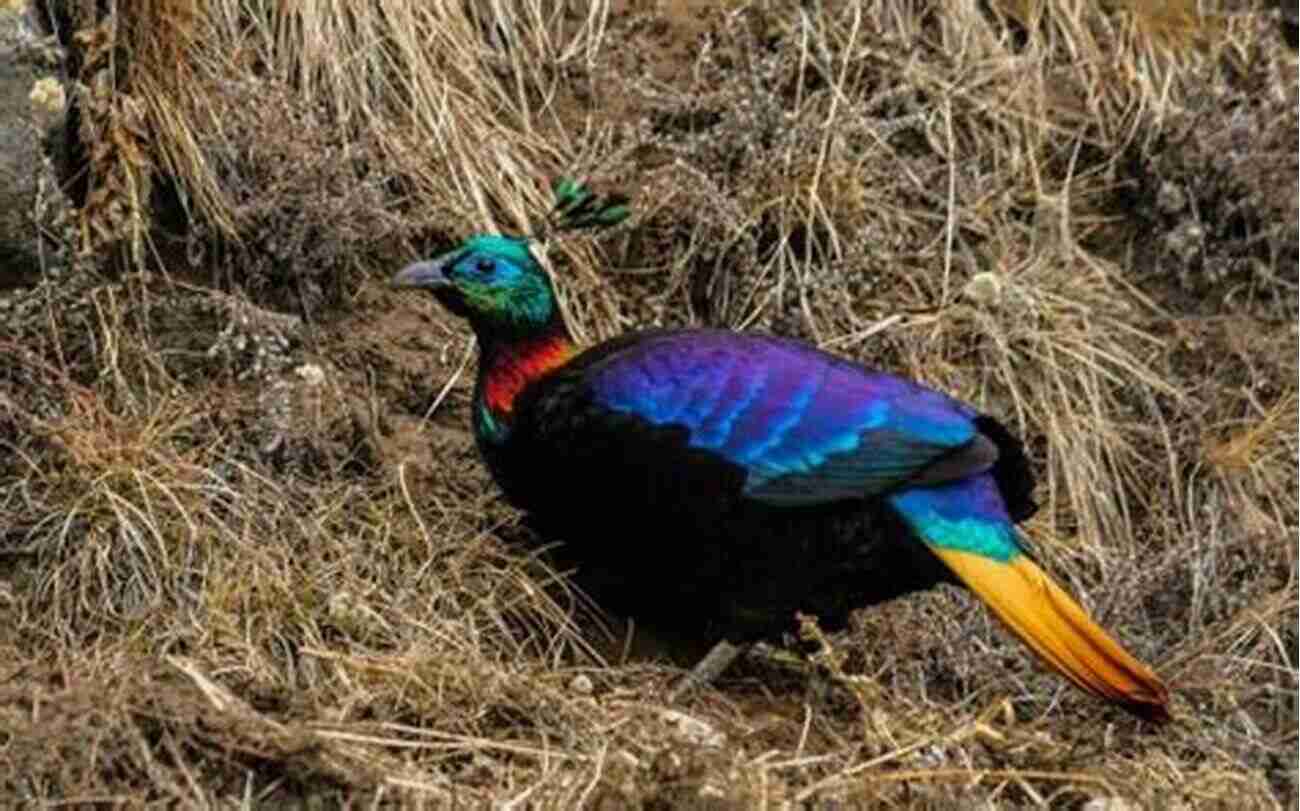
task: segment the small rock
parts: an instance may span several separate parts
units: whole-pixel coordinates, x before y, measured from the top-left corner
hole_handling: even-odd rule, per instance
[[[1001,278],[993,272],[984,271],[974,274],[963,289],[964,295],[974,301],[981,304],[992,305],[1000,303],[1003,293],[1003,284]]]
[[[1166,251],[1184,263],[1189,262],[1201,250],[1204,238],[1204,230],[1196,221],[1189,220],[1184,222],[1166,235],[1164,239],[1164,246]]]
[[[319,386],[324,382],[325,374],[319,365],[311,363],[306,363],[297,367],[293,372],[309,386]]]
[[[593,691],[593,684],[589,676],[585,674],[577,674],[571,681],[569,686],[573,692],[584,695],[590,695]]]
[[[333,594],[328,600],[327,605],[330,615],[339,618],[349,618],[357,613],[355,601],[352,595],[346,591],[340,591]]]
[[[38,125],[43,129],[48,129],[62,118],[66,107],[66,94],[62,83],[53,77],[46,77],[36,81],[33,85],[28,97],[31,107],[32,115]]]
[[[1162,183],[1157,193],[1156,204],[1159,210],[1163,213],[1172,215],[1180,212],[1187,206],[1187,199],[1186,195],[1179,185],[1167,180]]]
[[[706,722],[676,710],[663,710],[660,715],[663,720],[673,726],[680,740],[697,745],[716,747],[722,746],[726,740],[725,735]]]

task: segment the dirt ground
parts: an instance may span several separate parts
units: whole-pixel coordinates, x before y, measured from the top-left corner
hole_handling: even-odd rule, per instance
[[[0,293],[0,806],[23,807],[1021,808],[1294,808],[1297,785],[1297,284],[1297,67],[1273,8],[1238,4],[1222,17],[1197,17],[1194,3],[695,2],[284,4],[259,15],[242,3],[153,0],[59,17],[75,111],[50,150],[69,204],[33,218],[56,247],[40,281]],[[1044,507],[1026,528],[1043,563],[1173,688],[1173,724],[1153,728],[1102,705],[1046,672],[966,593],[947,587],[860,612],[850,632],[745,659],[715,686],[669,703],[680,669],[566,586],[479,464],[467,424],[475,360],[471,335],[431,300],[387,288],[391,272],[472,232],[535,229],[559,173],[633,196],[632,220],[610,232],[550,241],[543,251],[577,335],[592,342],[648,324],[705,324],[799,336],[842,355],[921,379],[999,416],[1026,438]]]

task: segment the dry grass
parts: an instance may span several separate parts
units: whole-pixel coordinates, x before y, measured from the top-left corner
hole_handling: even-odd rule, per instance
[[[530,807],[908,807],[1055,807],[1115,796],[1145,807],[1270,808],[1294,804],[1297,764],[1297,378],[1296,67],[1262,11],[1198,18],[1193,2],[843,3],[746,2],[212,3],[157,0],[118,5],[118,17],[73,20],[81,164],[65,166],[78,209],[59,268],[0,308],[0,798],[25,803],[262,807],[296,801]],[[1028,438],[1046,507],[1029,528],[1048,566],[1175,687],[1175,724],[1153,732],[1044,674],[965,594],[943,589],[861,613],[853,633],[828,639],[809,627],[823,681],[773,659],[748,662],[718,688],[666,707],[672,668],[621,656],[621,642],[536,554],[508,542],[522,532],[476,460],[467,428],[469,335],[430,303],[389,294],[383,281],[396,265],[476,229],[526,230],[546,206],[546,181],[562,171],[635,193],[634,222],[602,239],[549,246],[575,329],[591,341],[648,323],[711,323],[797,334],[843,354],[921,378],[1003,416]]]

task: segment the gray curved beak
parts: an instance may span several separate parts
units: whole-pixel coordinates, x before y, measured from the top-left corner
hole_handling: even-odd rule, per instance
[[[459,252],[453,252],[431,259],[413,263],[405,267],[390,279],[390,285],[399,288],[422,288],[429,289],[449,285],[450,281],[446,274],[446,270],[457,256]]]

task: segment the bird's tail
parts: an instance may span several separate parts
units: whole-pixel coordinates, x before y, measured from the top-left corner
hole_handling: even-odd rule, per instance
[[[1084,690],[1115,703],[1139,717],[1153,721],[1168,721],[1168,689],[1151,669],[1126,651],[1022,550],[991,475],[985,474],[951,484],[902,491],[889,500],[915,534],[1024,642],[1048,664]]]

